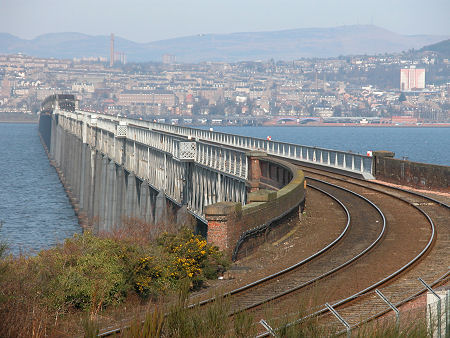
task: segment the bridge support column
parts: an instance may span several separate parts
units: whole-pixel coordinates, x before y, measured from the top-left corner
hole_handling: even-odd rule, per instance
[[[123,219],[125,207],[126,187],[125,174],[124,170],[122,166],[118,166],[116,169],[116,188],[115,192],[116,198],[116,202],[114,212],[115,227],[120,227],[123,223]]]
[[[103,168],[102,163],[103,161],[101,153],[96,152],[95,157],[95,173],[93,179],[94,183],[93,200],[93,215],[92,219],[93,225],[92,223],[94,233],[98,233],[100,221],[100,218],[102,214],[103,209],[102,208],[102,202],[103,194],[102,190],[103,186],[102,183]]]
[[[82,143],[81,160],[81,171],[80,184],[81,182],[80,191],[80,211],[78,215],[79,220],[80,224],[83,228],[87,227],[87,216],[89,207],[89,203],[88,198],[89,200],[90,184],[90,170],[91,172],[90,163],[90,150],[88,144]]]
[[[127,217],[135,217],[135,207],[137,203],[137,195],[136,178],[134,174],[130,173],[127,178],[126,183],[126,194],[125,207],[124,211],[125,211]]]
[[[96,166],[96,151],[90,147],[87,154],[88,164],[89,162],[87,169],[89,170],[88,175],[87,188],[88,186],[87,199],[87,216],[91,224],[95,213],[94,209],[95,191],[96,184],[95,180]]]
[[[85,205],[86,201],[85,199],[86,179],[86,174],[87,170],[86,165],[86,160],[87,144],[85,143],[81,143],[80,160],[79,166],[80,170],[80,174],[79,178],[80,182],[79,193],[79,203],[80,213],[84,213],[85,209]]]
[[[208,242],[217,246],[221,249],[230,253],[232,252],[240,234],[240,228],[237,223],[239,222],[242,212],[242,207],[241,203],[233,202],[220,202],[205,207],[205,217],[208,222],[207,238]]]
[[[143,181],[141,185],[140,192],[140,215],[143,220],[147,223],[153,223],[153,212],[151,202],[150,192],[150,188],[147,181]]]
[[[107,230],[106,221],[107,204],[108,182],[107,178],[108,178],[108,157],[102,157],[101,162],[101,171],[99,179],[100,183],[100,196],[98,218],[98,232],[103,232]]]
[[[168,220],[166,199],[165,194],[163,190],[161,190],[158,194],[156,198],[155,207],[155,224],[158,225],[162,225],[166,224]]]
[[[185,204],[186,205],[182,205],[180,209],[176,212],[176,222],[177,226],[183,226],[190,227],[196,222],[192,215],[188,213],[187,205]]]
[[[106,176],[105,203],[104,226],[104,231],[111,231],[114,227],[113,212],[116,206],[116,198],[115,194],[116,186],[115,163],[113,161],[109,161],[106,166]]]

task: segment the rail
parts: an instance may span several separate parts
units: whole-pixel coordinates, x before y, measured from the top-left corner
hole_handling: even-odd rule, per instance
[[[363,295],[367,294],[376,288],[391,280],[417,262],[431,247],[436,237],[436,231],[434,223],[429,215],[415,204],[403,198],[396,196],[399,199],[415,208],[426,217],[431,229],[431,234],[425,247],[412,259],[408,263],[389,275],[366,288],[346,298],[332,304],[333,308],[339,307],[352,301]],[[307,319],[322,315],[329,311],[329,310],[325,307],[309,315],[287,324],[287,327],[296,325]],[[450,209],[450,206],[427,196],[417,193],[412,193],[412,194],[437,203],[445,208]],[[256,337],[265,337],[269,336],[269,332],[264,332]],[[403,189],[392,187],[392,189],[410,193],[410,191]],[[378,317],[381,313],[377,313],[372,319]],[[353,328],[367,321],[363,321],[357,325],[351,327]],[[396,306],[404,303],[405,301],[396,304]],[[442,277],[447,276],[448,272]],[[386,311],[382,313],[388,312]]]
[[[276,295],[257,302],[245,308],[239,310],[248,310],[266,303],[303,288],[329,276],[337,271],[341,270],[355,261],[364,255],[368,252],[378,243],[384,235],[386,231],[386,220],[384,215],[377,205],[376,205],[365,197],[345,188],[337,186],[327,182],[321,181],[328,185],[333,186],[348,192],[362,199],[374,208],[381,217],[383,221],[382,228],[376,239],[367,247],[355,256],[338,266],[297,286],[293,288],[284,291]],[[247,288],[243,288],[239,288],[243,290],[240,290],[233,293],[235,294],[242,291]],[[282,271],[285,273],[285,270],[289,271],[293,269],[288,268]],[[276,274],[276,276],[280,276],[282,274]],[[309,176],[305,178],[311,179]],[[320,190],[316,186],[315,189]],[[335,305],[333,303],[333,308]]]

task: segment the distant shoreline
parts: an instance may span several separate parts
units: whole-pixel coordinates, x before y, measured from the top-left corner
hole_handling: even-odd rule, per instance
[[[16,123],[33,124],[37,124],[39,120],[39,118],[37,114],[26,113],[16,112],[0,112],[0,123]]]
[[[28,120],[30,121],[24,120],[0,120],[0,123],[11,124],[38,124],[38,120]]]
[[[370,124],[348,123],[321,123],[299,124],[279,124],[273,123],[275,124],[247,125],[232,125],[210,124],[205,125],[189,124],[190,125],[183,124],[179,124],[179,126],[199,128],[197,127],[207,127],[211,128],[218,127],[281,127],[279,128],[288,127],[301,127],[299,128],[308,127],[349,127],[372,128],[380,128],[384,127],[389,128],[450,128],[450,123],[430,124],[423,124],[419,125],[409,124],[398,125],[390,124]],[[19,124],[38,124],[39,120],[38,119],[22,120],[17,120],[11,119],[6,120],[4,119],[0,119],[0,123]]]
[[[440,128],[450,128],[450,123],[432,124],[411,125],[403,124],[405,125],[382,124],[363,124],[353,123],[355,124],[349,123],[315,123],[313,124],[264,124],[260,126],[265,127],[350,127],[373,128],[378,128],[382,127],[393,128],[421,128],[425,127]]]

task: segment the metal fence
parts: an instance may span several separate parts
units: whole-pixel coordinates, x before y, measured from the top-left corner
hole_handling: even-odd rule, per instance
[[[81,137],[81,126],[83,122],[87,121],[91,128],[95,128],[106,132],[117,137],[125,137],[129,140],[148,146],[152,148],[171,155],[178,160],[191,160],[198,164],[219,172],[244,180],[246,180],[248,175],[248,161],[244,150],[235,149],[221,145],[203,142],[198,138],[191,140],[186,140],[186,135],[168,132],[163,125],[163,128],[150,128],[149,126],[159,126],[159,124],[147,121],[119,118],[102,114],[93,114],[80,111],[76,113],[58,110],[58,114],[63,116],[63,127],[73,133]],[[108,138],[100,140],[98,144],[103,152],[115,159],[112,153],[113,149],[109,150],[111,146],[107,144]],[[90,114],[89,120],[85,117]]]
[[[307,146],[252,137],[236,135],[208,130],[168,124],[159,123],[148,121],[101,115],[103,118],[112,119],[123,121],[129,124],[173,134],[195,139],[247,150],[260,150],[266,152],[271,155],[302,162],[308,164],[312,164],[330,168],[342,170],[362,175],[366,178],[373,178],[373,157],[355,153],[316,147]]]

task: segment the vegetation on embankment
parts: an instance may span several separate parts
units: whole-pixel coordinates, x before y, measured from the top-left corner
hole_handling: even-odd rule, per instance
[[[0,263],[0,324],[0,337],[57,335],[65,318],[79,314],[93,318],[106,309],[121,305],[128,297],[135,297],[143,301],[156,299],[160,296],[179,288],[181,283],[188,283],[190,289],[198,288],[208,279],[216,278],[228,265],[221,252],[188,229],[183,229],[175,234],[164,233],[154,240],[117,235],[111,236],[95,236],[89,233],[73,236],[60,245],[48,250],[44,250],[33,256],[14,257],[5,255],[5,248],[0,249],[2,256]]]

